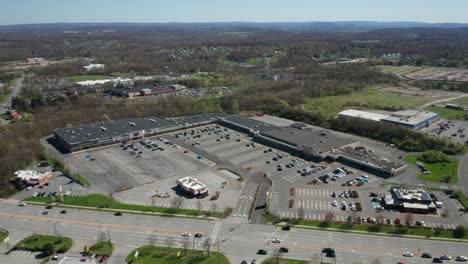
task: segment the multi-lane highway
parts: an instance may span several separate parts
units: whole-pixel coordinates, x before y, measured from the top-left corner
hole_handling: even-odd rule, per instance
[[[282,246],[289,247],[289,252],[285,256],[304,259],[319,259],[321,247],[331,246],[337,249],[336,263],[354,263],[358,261],[368,263],[378,260],[382,263],[395,263],[405,259],[405,263],[431,263],[418,257],[404,259],[401,254],[405,251],[410,251],[418,255],[426,251],[435,255],[448,254],[452,256],[466,254],[467,243],[462,243],[372,236],[309,230],[293,229],[289,231],[282,231],[273,226],[266,225],[244,224],[231,223],[226,220],[216,221],[210,221],[125,214],[121,216],[115,216],[111,213],[67,209],[67,214],[60,214],[61,208],[46,209],[42,206],[36,206],[28,205],[20,208],[13,200],[1,200],[0,205],[0,228],[4,228],[10,231],[12,244],[31,233],[46,233],[53,234],[57,231],[61,235],[68,236],[78,241],[95,241],[99,233],[104,231],[110,233],[112,240],[116,246],[116,256],[109,263],[122,263],[125,256],[134,248],[149,243],[151,236],[156,244],[166,245],[169,237],[173,246],[181,246],[185,238],[180,235],[184,232],[204,234],[203,238],[190,239],[190,246],[199,249],[203,248],[203,242],[208,236],[216,243],[220,242],[220,251],[227,255],[233,263],[239,263],[243,260],[250,261],[254,259],[260,260],[266,256],[255,255],[258,249],[267,249],[270,256],[275,248]],[[282,244],[270,243],[273,238],[281,238]],[[48,211],[48,215],[43,215],[43,211]]]

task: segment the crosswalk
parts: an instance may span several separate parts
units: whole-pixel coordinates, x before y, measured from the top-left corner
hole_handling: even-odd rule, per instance
[[[20,257],[22,258],[35,259],[38,254],[40,254],[41,253],[28,251],[22,250],[14,250],[9,253],[10,256]]]
[[[88,192],[84,191],[73,191],[67,196],[85,196],[89,194]]]
[[[246,217],[229,217],[223,220],[223,222],[227,224],[245,224],[249,223],[249,219]]]
[[[125,203],[128,204],[133,205],[146,206],[163,207],[168,208],[173,207],[170,203],[160,202],[156,202],[153,204],[152,202],[148,201],[142,201],[130,200],[126,200]],[[202,205],[200,209],[196,204],[185,204],[187,205],[183,205],[179,208],[184,209],[199,210],[206,210],[204,211],[210,210],[210,208]]]
[[[314,197],[331,198],[332,194],[334,193],[337,195],[341,193],[346,190],[340,189],[333,189],[313,188],[296,188],[295,191],[295,196],[298,197]]]

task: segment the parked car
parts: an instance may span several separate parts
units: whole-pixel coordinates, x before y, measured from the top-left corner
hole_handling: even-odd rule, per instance
[[[259,249],[257,252],[258,255],[267,255],[267,251],[263,249]]]
[[[405,252],[404,254],[403,252],[403,257],[414,257],[414,254],[410,252]]]

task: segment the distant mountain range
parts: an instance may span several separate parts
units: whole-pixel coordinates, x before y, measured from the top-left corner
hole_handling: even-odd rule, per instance
[[[468,28],[468,23],[435,23],[413,22],[384,22],[362,21],[341,21],[337,22],[267,22],[263,23],[245,22],[222,22],[192,23],[127,23],[123,22],[111,23],[56,23],[36,24],[0,25],[0,31],[9,31],[38,30],[43,29],[47,30],[78,31],[83,31],[93,29],[116,29],[123,28],[127,29],[134,28],[184,28],[189,29],[191,28],[205,30],[230,30],[238,28],[257,30],[281,30],[295,32],[309,32],[332,31],[362,31],[378,29],[395,28]]]

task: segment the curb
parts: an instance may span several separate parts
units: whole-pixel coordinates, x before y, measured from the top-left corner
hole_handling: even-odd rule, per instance
[[[346,233],[354,234],[367,235],[383,236],[388,237],[409,238],[416,239],[432,240],[436,241],[457,242],[464,243],[468,243],[468,239],[456,239],[450,238],[428,237],[424,236],[406,235],[394,235],[386,233],[376,232],[370,232],[354,230],[347,230],[332,228],[323,228],[311,226],[297,225],[293,225],[293,228],[294,227],[302,229],[308,229],[322,231],[328,231]]]

